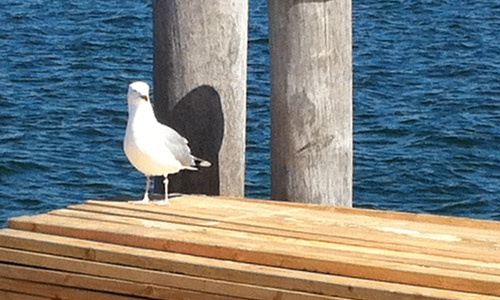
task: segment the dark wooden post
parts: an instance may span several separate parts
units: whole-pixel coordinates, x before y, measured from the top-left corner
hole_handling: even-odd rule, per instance
[[[272,104],[272,127],[271,156],[272,198],[294,201],[348,206],[352,206],[352,170],[353,160],[352,137],[352,39],[351,0],[269,0],[268,5],[270,32]]]
[[[199,0],[195,1],[177,0],[155,0],[153,5],[154,17],[154,98],[155,112],[159,120],[175,128],[188,139],[193,153],[212,162],[212,167],[195,172],[184,171],[171,177],[170,191],[175,192],[213,194],[236,196],[244,196],[246,107],[247,42],[248,12],[248,2],[239,0]],[[157,184],[154,191],[160,192],[161,184]]]

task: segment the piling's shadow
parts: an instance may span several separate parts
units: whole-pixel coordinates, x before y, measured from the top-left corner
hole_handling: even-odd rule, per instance
[[[207,168],[200,168],[197,172],[189,171],[182,171],[177,174],[169,175],[169,193],[176,192],[183,193],[196,194],[219,195],[219,163],[218,158],[224,134],[224,119],[221,102],[220,95],[213,87],[206,85],[202,85],[192,90],[178,102],[172,110],[167,113],[166,125],[173,128],[188,140],[193,155],[202,158],[211,162],[212,166]],[[157,178],[155,181],[155,192],[160,193],[164,193],[163,178]]]

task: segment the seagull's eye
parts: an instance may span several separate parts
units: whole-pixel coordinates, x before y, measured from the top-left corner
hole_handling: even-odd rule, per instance
[[[146,95],[142,95],[139,97],[147,101],[148,99]]]

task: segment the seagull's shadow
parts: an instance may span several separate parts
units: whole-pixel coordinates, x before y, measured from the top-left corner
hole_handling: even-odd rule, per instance
[[[193,155],[211,162],[212,166],[208,168],[200,168],[197,172],[183,171],[177,174],[169,175],[169,193],[173,192],[195,194],[220,195],[219,180],[219,152],[221,147],[224,134],[224,119],[221,102],[220,95],[213,87],[206,85],[202,85],[192,90],[177,103],[167,114],[166,126],[167,125],[173,128],[188,140]],[[163,178],[155,178],[155,186],[154,191],[157,193],[164,193]]]

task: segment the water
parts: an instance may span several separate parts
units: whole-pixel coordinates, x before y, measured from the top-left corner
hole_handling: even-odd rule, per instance
[[[360,0],[353,3],[354,31],[354,131],[355,150],[354,206],[496,219],[500,219],[500,33],[500,5],[495,1],[396,1]],[[142,194],[143,178],[125,159],[121,146],[127,116],[125,97],[128,82],[139,79],[152,82],[152,33],[151,4],[147,1],[72,0],[32,1],[5,0],[0,11],[0,22],[4,28],[0,35],[0,216],[0,227],[12,216],[37,213],[90,199]],[[270,166],[269,57],[265,0],[250,0],[247,159],[246,195],[250,197],[270,198]]]
[[[355,116],[355,178],[354,199],[358,205],[380,208],[496,219],[500,219],[500,34],[500,5],[498,1],[376,1],[366,0],[355,2],[354,14]]]

